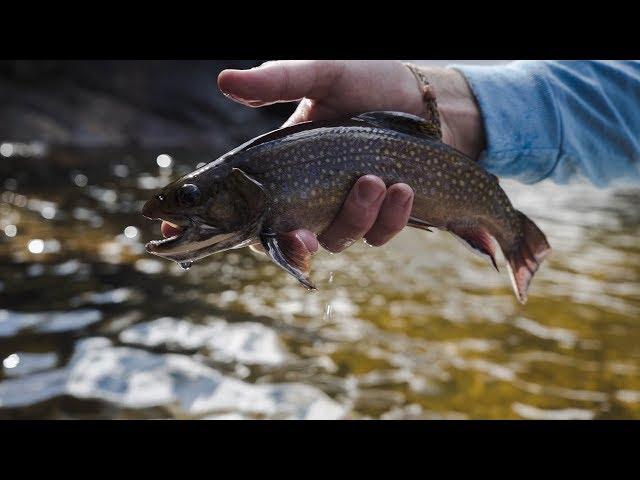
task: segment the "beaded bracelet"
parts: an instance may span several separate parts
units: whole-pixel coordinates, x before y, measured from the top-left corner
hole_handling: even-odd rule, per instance
[[[418,86],[421,92],[423,102],[425,107],[423,117],[428,121],[434,124],[441,139],[442,136],[440,118],[434,91],[423,71],[416,65],[409,63],[403,63],[412,73],[418,82]]]

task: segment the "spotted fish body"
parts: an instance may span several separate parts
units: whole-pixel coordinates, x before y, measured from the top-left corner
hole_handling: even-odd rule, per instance
[[[371,173],[381,178],[387,186],[401,182],[410,185],[415,193],[412,216],[423,220],[435,227],[445,229],[452,222],[477,220],[479,216],[497,223],[506,236],[517,232],[519,220],[508,198],[498,184],[497,179],[460,153],[436,141],[417,139],[403,133],[377,128],[355,126],[351,127],[326,127],[289,136],[257,147],[247,152],[247,159],[238,158],[237,166],[244,170],[264,186],[268,200],[266,222],[277,231],[287,231],[299,228],[305,228],[315,232],[322,232],[336,215],[344,200],[346,194],[358,178]]]
[[[415,193],[409,226],[426,229],[433,227],[448,231],[461,238],[479,252],[488,256],[495,266],[495,239],[508,260],[515,291],[520,301],[526,301],[526,291],[531,278],[550,249],[542,232],[525,216],[514,208],[495,177],[463,154],[444,144],[438,136],[439,130],[420,118],[393,112],[371,112],[340,122],[310,122],[269,133],[248,143],[182,179],[181,183],[198,180],[198,184],[215,185],[225,181],[232,171],[239,171],[260,187],[263,197],[260,207],[259,226],[246,243],[263,243],[274,260],[308,286],[312,286],[308,276],[308,259],[296,253],[300,245],[278,245],[278,234],[302,228],[320,234],[335,217],[354,183],[363,175],[372,174],[381,178],[387,186],[401,182],[410,185]],[[210,207],[219,208],[219,201]]]

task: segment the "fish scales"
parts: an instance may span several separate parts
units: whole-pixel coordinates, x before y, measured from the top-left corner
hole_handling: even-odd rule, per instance
[[[415,193],[412,216],[424,219],[434,226],[444,229],[451,218],[463,219],[465,215],[482,216],[506,224],[515,224],[518,220],[508,198],[499,187],[495,178],[476,164],[454,150],[444,148],[436,142],[416,141],[408,135],[381,129],[357,127],[324,128],[319,132],[305,132],[250,149],[234,162],[234,166],[243,167],[264,186],[269,200],[269,224],[285,231],[304,228],[314,231],[322,231],[334,217],[344,200],[344,196],[336,194],[348,191],[358,178],[367,174],[377,175],[388,185],[401,182],[410,185]],[[319,215],[314,215],[315,207],[323,207]],[[473,212],[468,212],[467,204],[473,205]]]

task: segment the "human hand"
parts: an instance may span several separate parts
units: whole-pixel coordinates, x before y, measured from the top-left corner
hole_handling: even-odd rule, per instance
[[[304,121],[338,118],[346,115],[378,110],[394,110],[421,116],[424,108],[421,92],[414,76],[407,67],[398,61],[273,61],[249,70],[224,70],[218,77],[219,88],[228,97],[249,107],[259,107],[280,102],[301,101],[284,126]],[[330,226],[316,239],[313,233],[303,230],[288,232],[302,240],[311,254],[318,250],[318,240],[330,252],[339,252],[362,237],[373,246],[383,245],[404,228],[410,215],[413,199],[413,191],[407,184],[398,183],[387,188],[382,180],[372,175],[367,175],[360,178],[349,193],[341,210]],[[454,70],[430,68],[425,70],[438,100],[444,141],[471,156],[476,156],[479,152],[475,136],[461,131],[474,121],[481,124],[477,107],[464,78]]]

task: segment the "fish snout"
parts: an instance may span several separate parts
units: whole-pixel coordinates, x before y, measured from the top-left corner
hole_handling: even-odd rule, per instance
[[[160,207],[159,202],[156,198],[152,198],[146,202],[142,209],[142,215],[152,220],[160,218]]]

